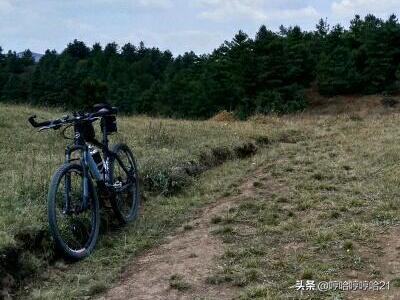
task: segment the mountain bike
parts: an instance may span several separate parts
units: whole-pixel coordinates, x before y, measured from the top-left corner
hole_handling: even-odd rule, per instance
[[[73,140],[73,144],[66,147],[65,154],[65,162],[55,173],[51,181],[48,194],[48,218],[50,231],[56,245],[64,254],[68,258],[77,260],[85,258],[93,251],[99,234],[100,218],[100,205],[108,202],[120,222],[126,224],[137,218],[140,204],[139,179],[136,161],[132,152],[126,144],[121,143],[114,145],[110,150],[108,136],[117,131],[116,115],[117,109],[106,104],[94,105],[90,112],[76,112],[69,116],[65,116],[59,119],[42,122],[36,122],[36,116],[31,116],[28,120],[32,126],[42,131],[51,129],[56,130],[63,128],[62,132],[63,138]],[[96,138],[93,123],[99,120],[102,134],[102,140],[100,143]],[[74,134],[73,138],[66,136],[66,130],[72,126]],[[74,155],[75,151],[81,155]]]

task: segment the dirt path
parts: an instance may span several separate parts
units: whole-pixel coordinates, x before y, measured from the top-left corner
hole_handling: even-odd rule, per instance
[[[373,300],[380,300],[384,299],[391,300],[395,300],[400,299],[400,290],[397,286],[400,282],[400,227],[397,226],[388,233],[383,235],[379,240],[380,254],[375,251],[368,251],[369,258],[380,272],[377,279],[380,283],[380,281],[390,282],[390,289],[385,288],[383,291],[370,291],[366,292],[360,291],[348,294],[348,299]],[[371,275],[367,274],[358,274],[357,280],[365,280],[370,281],[376,279],[371,279]]]
[[[231,299],[238,291],[221,285],[207,285],[206,280],[212,269],[216,268],[215,259],[224,253],[223,242],[211,233],[217,227],[210,222],[212,217],[228,210],[231,206],[235,206],[241,197],[245,195],[251,195],[254,191],[253,183],[261,173],[257,171],[238,188],[241,192],[240,196],[222,198],[212,205],[203,209],[198,218],[186,225],[176,234],[168,237],[164,244],[139,258],[123,275],[120,283],[105,294],[98,300],[113,299],[111,300],[124,299],[152,300],[163,299],[216,299],[220,300]]]
[[[254,183],[265,176],[260,170],[248,177],[238,189],[241,195],[230,197],[221,198],[211,205],[202,209],[196,219],[185,225],[175,234],[167,237],[165,243],[138,258],[122,276],[120,282],[98,299],[102,300],[133,299],[144,300],[205,299],[209,300],[214,299],[231,299],[238,295],[240,289],[222,284],[214,285],[207,283],[207,279],[218,266],[218,259],[224,252],[224,243],[211,232],[220,226],[211,223],[212,216],[219,216],[239,204],[241,200],[255,195],[256,191]],[[353,271],[347,275],[347,280],[368,281],[391,281],[391,290],[375,291],[358,291],[346,293],[344,298],[354,300],[377,300],[386,299],[395,300],[400,299],[400,289],[393,285],[400,284],[400,227],[394,227],[387,233],[383,234],[378,241],[378,248],[365,247],[361,251],[361,255],[370,261],[379,273],[374,275],[361,271]],[[293,248],[292,244],[285,246],[284,251]],[[268,181],[271,189],[272,181]]]
[[[381,244],[383,245],[383,249],[384,255],[379,259],[379,263],[378,267],[382,273],[382,278],[386,281],[391,281],[392,285],[389,291],[385,295],[387,299],[400,299],[400,290],[395,285],[394,279],[400,280],[400,227],[395,227],[389,234],[382,237],[381,240]],[[399,283],[397,281],[397,286]]]

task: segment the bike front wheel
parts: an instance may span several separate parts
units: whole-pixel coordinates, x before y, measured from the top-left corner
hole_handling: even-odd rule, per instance
[[[112,148],[113,155],[110,160],[109,166],[110,168],[110,180],[112,185],[114,186],[115,194],[111,201],[112,206],[115,213],[120,222],[124,224],[128,223],[134,220],[138,215],[140,203],[139,180],[138,172],[136,162],[132,152],[126,144],[117,144]]]
[[[64,164],[54,175],[51,182],[48,197],[48,214],[50,231],[53,238],[58,249],[62,251],[66,257],[75,260],[84,258],[90,254],[95,246],[99,232],[100,217],[99,204],[95,190],[89,177],[88,179],[89,193],[84,206],[84,192],[85,178],[82,166],[77,164]]]

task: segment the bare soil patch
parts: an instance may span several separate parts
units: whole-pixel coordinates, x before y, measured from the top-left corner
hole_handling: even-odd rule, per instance
[[[345,114],[356,115],[360,117],[365,117],[369,115],[376,115],[391,113],[398,113],[400,109],[398,102],[400,99],[399,95],[387,97],[385,96],[377,95],[359,96],[361,95],[325,97],[320,95],[313,90],[309,90],[307,94],[310,100],[310,106],[305,112],[314,115],[332,115]]]
[[[207,283],[207,278],[215,268],[218,268],[217,258],[221,256],[224,252],[223,242],[216,236],[211,233],[218,225],[212,223],[210,218],[228,210],[236,204],[240,197],[251,195],[254,191],[253,184],[261,172],[256,172],[239,187],[240,196],[234,196],[221,198],[215,203],[205,208],[199,213],[199,217],[184,226],[175,234],[167,237],[166,242],[155,249],[140,257],[132,264],[122,276],[120,283],[98,299],[110,299],[114,300],[121,299],[141,299],[145,300],[168,299],[232,299],[239,290],[223,285],[212,285]]]
[[[395,300],[400,299],[400,290],[399,286],[400,280],[400,227],[398,226],[381,236],[378,245],[378,251],[373,251],[369,249],[365,249],[364,256],[368,256],[369,261],[373,263],[378,272],[379,273],[374,276],[360,272],[352,275],[358,280],[375,281],[383,281],[390,282],[390,289],[381,291],[361,291],[350,293],[348,295],[348,299],[377,300],[386,299]]]

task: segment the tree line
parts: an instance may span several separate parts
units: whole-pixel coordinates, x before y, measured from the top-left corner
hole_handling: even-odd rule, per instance
[[[395,93],[400,90],[400,24],[395,14],[384,20],[368,14],[364,19],[357,15],[346,29],[340,25],[330,26],[326,20],[321,19],[313,31],[304,31],[299,26],[287,27],[281,26],[278,33],[261,26],[254,39],[240,30],[231,41],[226,41],[210,54],[200,55],[190,52],[174,57],[171,52],[147,47],[141,42],[138,46],[128,43],[120,48],[116,43],[109,43],[103,48],[98,42],[89,48],[83,41],[74,40],[60,53],[48,50],[38,63],[34,62],[31,51],[27,50],[20,56],[11,51],[4,53],[0,46],[0,101],[62,107],[75,109],[106,101],[118,106],[123,112],[183,118],[207,118],[222,110],[234,111],[241,119],[256,113],[289,113],[304,109],[308,105],[304,90],[315,85],[322,95],[354,94]]]

